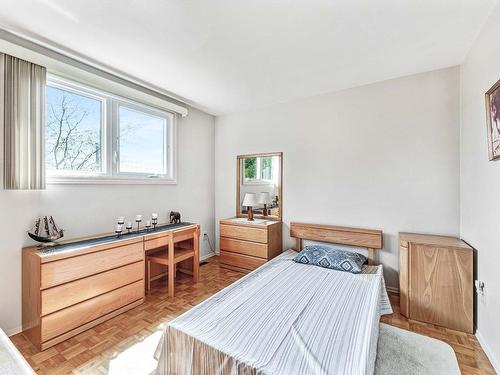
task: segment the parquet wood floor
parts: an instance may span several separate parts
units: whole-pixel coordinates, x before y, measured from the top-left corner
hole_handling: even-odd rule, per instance
[[[155,362],[152,356],[164,325],[171,320],[243,276],[241,273],[224,269],[219,267],[218,259],[214,257],[200,268],[200,282],[193,286],[190,277],[180,274],[176,281],[176,296],[172,298],[167,297],[165,282],[158,284],[147,297],[144,304],[40,353],[21,333],[10,338],[14,343],[38,374],[105,374],[109,375],[140,374],[148,374],[155,368]],[[451,345],[456,353],[462,373],[467,375],[478,374],[496,374],[474,336],[419,322],[409,321],[399,314],[399,301],[397,295],[391,295],[391,300],[395,313],[390,316],[383,317],[382,322],[442,340]]]

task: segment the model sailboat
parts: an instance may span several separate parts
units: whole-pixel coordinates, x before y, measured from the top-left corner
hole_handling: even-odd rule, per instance
[[[51,243],[63,237],[65,232],[57,226],[52,216],[51,215],[48,219],[45,215],[43,218],[39,218],[36,222],[34,226],[28,233],[28,234],[33,240],[44,243]]]

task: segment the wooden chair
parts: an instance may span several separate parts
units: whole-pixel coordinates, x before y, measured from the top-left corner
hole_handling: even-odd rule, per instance
[[[196,224],[196,228],[191,227],[183,229],[175,230],[166,234],[159,234],[151,238],[147,247],[146,256],[146,269],[147,273],[146,277],[148,293],[151,288],[151,281],[164,276],[168,276],[168,296],[174,297],[175,281],[176,270],[193,276],[193,282],[197,283],[198,281],[200,266],[199,260],[200,244],[200,226]],[[156,263],[166,267],[167,271],[153,277],[151,277],[151,263]]]
[[[170,267],[170,260],[169,253],[170,249],[157,251],[149,255],[146,255],[147,271],[147,279],[148,293],[151,289],[151,281],[158,279],[169,274],[166,272],[162,273],[152,278],[151,275],[151,263],[160,264],[167,267],[168,271],[173,270],[173,277],[168,277],[168,283],[175,282],[175,277],[178,269],[177,265],[181,262],[192,258],[194,263],[196,258],[196,253],[195,249],[191,248],[173,247],[174,254],[173,259],[173,267]],[[198,282],[198,273],[183,268],[179,268],[179,271],[192,275],[194,282]],[[174,285],[168,285],[169,294],[170,298],[174,296]]]

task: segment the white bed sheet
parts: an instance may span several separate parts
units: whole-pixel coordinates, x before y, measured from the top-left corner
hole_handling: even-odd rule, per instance
[[[380,315],[392,313],[382,274],[382,266],[367,266],[362,274],[354,274],[295,263],[291,259],[298,253],[288,250],[263,266],[234,283],[171,322],[166,328],[156,352],[158,363],[157,374],[284,374],[373,374],[375,364]]]

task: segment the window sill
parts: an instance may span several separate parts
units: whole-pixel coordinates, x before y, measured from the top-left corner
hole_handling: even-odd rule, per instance
[[[47,177],[46,183],[49,185],[177,185],[177,179],[163,178],[134,178],[120,177],[122,178],[114,177]]]

